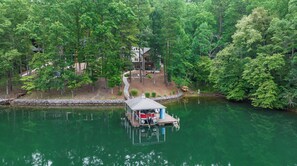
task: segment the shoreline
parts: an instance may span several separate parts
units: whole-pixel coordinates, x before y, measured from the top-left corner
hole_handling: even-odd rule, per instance
[[[98,100],[92,100],[66,99],[0,99],[0,106],[23,107],[33,107],[31,108],[39,107],[43,107],[47,108],[51,107],[60,108],[86,107],[98,107],[96,106],[112,108],[113,107],[120,107],[124,106],[125,100],[126,99],[120,99]],[[152,98],[149,98],[163,104],[173,102],[185,97],[203,97],[218,98],[222,98],[226,99],[227,98],[223,95],[218,93],[180,93],[176,95],[175,95]],[[283,109],[283,111],[285,111],[297,113],[297,108],[292,108],[288,109]]]
[[[201,94],[195,93],[186,93],[185,92],[184,97],[212,97],[223,98],[227,98],[223,95],[218,93],[199,93]]]
[[[0,99],[0,105],[6,106],[19,107],[63,107],[84,106],[123,106],[125,102],[124,103],[125,99],[103,100],[88,100],[68,99]],[[164,102],[168,102],[175,101],[183,97],[185,95],[182,93],[178,93],[180,94],[169,96],[150,98],[152,99],[159,102],[163,103]]]
[[[13,99],[0,99],[0,105],[10,105],[10,101]]]

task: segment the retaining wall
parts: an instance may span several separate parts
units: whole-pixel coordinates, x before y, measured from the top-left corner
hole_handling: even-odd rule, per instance
[[[8,99],[0,99],[0,105],[9,105],[10,100]]]
[[[181,93],[179,93],[176,95],[166,96],[162,97],[150,98],[152,99],[159,102],[167,101],[176,100],[183,97],[183,93],[179,92]]]
[[[43,100],[25,99],[16,99],[10,102],[10,104],[14,106],[99,106],[118,105],[122,105],[124,104],[124,100],[77,100],[67,99],[69,100],[63,99],[53,99]]]
[[[85,100],[65,99],[0,99],[0,105],[9,105],[9,104],[13,106],[111,106],[124,105],[125,100],[121,99],[111,100]],[[159,102],[164,102],[178,99],[182,97],[183,95],[182,93],[178,93],[180,94],[169,96],[168,96],[153,98],[152,99]]]

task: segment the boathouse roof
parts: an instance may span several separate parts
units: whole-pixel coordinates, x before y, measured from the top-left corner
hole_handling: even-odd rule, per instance
[[[157,109],[166,108],[166,107],[159,103],[151,99],[147,98],[146,98],[142,96],[143,97],[139,97],[127,100],[125,102],[130,108],[130,109],[134,111],[137,110],[142,110]]]

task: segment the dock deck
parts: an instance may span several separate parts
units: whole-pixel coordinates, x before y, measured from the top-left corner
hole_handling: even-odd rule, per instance
[[[159,116],[158,116],[156,125],[162,126],[167,125],[173,125],[180,122],[179,121],[179,120],[170,115],[166,113],[165,114],[165,118],[163,119],[159,119]],[[134,121],[131,117],[131,114],[130,113],[126,113],[126,117],[129,121],[132,126],[135,127],[145,126],[149,126],[149,124],[141,124],[137,121],[139,120],[134,119]],[[159,115],[158,113],[157,115]]]

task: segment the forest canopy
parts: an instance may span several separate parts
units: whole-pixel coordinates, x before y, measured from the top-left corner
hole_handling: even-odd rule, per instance
[[[12,92],[14,79],[20,80],[24,89],[28,91],[41,91],[58,90],[62,92],[66,89],[74,90],[86,84],[94,84],[100,78],[106,78],[108,87],[112,88],[120,85],[122,72],[131,70],[131,50],[132,46],[141,48],[150,47],[152,58],[157,61],[161,60],[164,65],[165,83],[175,82],[177,86],[187,85],[194,88],[211,87],[216,91],[223,94],[230,100],[250,100],[254,106],[266,108],[281,108],[296,107],[297,100],[297,0],[255,0],[251,1],[243,0],[94,0],[90,1],[80,0],[0,0],[0,86],[7,86],[7,93]],[[82,74],[77,74],[74,63],[84,63],[88,66]],[[20,76],[26,70],[35,74]]]

